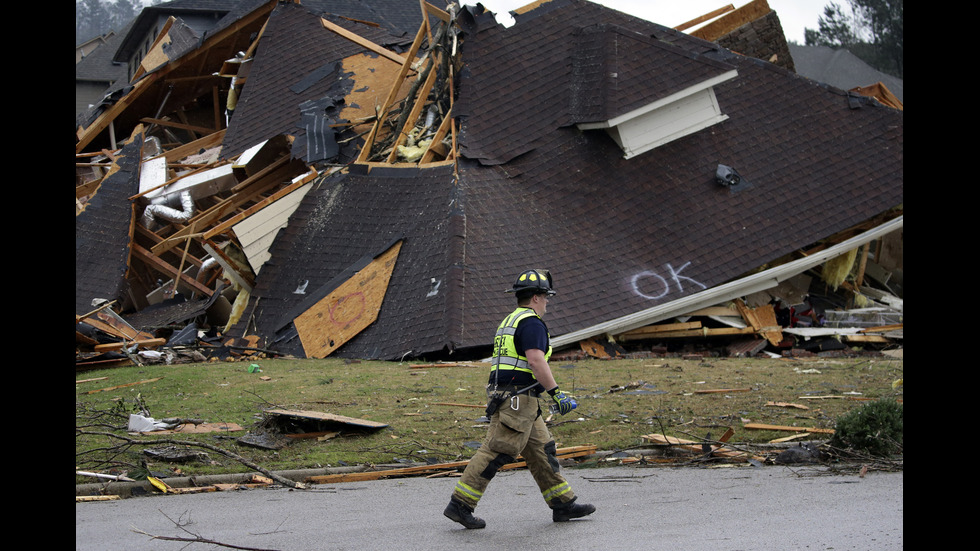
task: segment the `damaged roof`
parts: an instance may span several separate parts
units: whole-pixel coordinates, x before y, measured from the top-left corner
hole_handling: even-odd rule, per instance
[[[265,336],[281,329],[281,314],[303,297],[289,294],[304,280],[320,283],[396,238],[405,239],[379,319],[337,352],[342,355],[384,358],[487,345],[499,318],[512,307],[512,296],[504,293],[518,273],[531,266],[551,269],[558,293],[549,306],[547,321],[553,336],[571,332],[715,286],[903,203],[902,113],[826,88],[766,62],[736,55],[715,45],[586,1],[554,0],[518,17],[514,27],[472,24],[460,52],[466,62],[455,112],[460,119],[458,175],[446,168],[377,170],[330,179],[308,196],[271,254],[275,272],[265,271],[254,293],[261,296],[255,318],[257,332]],[[727,121],[629,159],[604,130],[578,130],[581,56],[596,55],[620,67],[616,103],[598,107],[620,112],[691,81],[735,68],[739,76],[714,87]],[[623,37],[637,51],[664,51],[665,56],[612,57],[613,37]],[[717,184],[714,175],[719,164],[734,166],[744,179],[738,189]],[[592,31],[600,36],[584,49],[582,34]]]
[[[227,159],[260,142],[285,133],[292,138],[292,158],[324,162],[322,170],[275,239],[254,283],[246,313],[228,333],[236,338],[255,335],[261,348],[306,357],[302,329],[295,321],[391,250],[397,253],[386,265],[381,307],[372,307],[362,291],[345,293],[319,320],[324,325],[346,326],[363,317],[372,321],[332,353],[343,357],[387,359],[486,350],[498,321],[514,307],[513,296],[504,292],[525,268],[550,269],[557,292],[545,318],[552,336],[572,334],[722,285],[841,231],[886,217],[903,203],[903,114],[874,101],[817,83],[765,61],[738,55],[716,44],[582,0],[550,0],[520,11],[513,27],[503,27],[479,8],[464,8],[457,16],[459,65],[451,110],[454,155],[434,164],[364,162],[356,153],[371,136],[336,141],[330,153],[311,159],[311,133],[374,113],[381,105],[356,94],[396,78],[399,63],[323,29],[327,23],[368,39],[398,57],[413,40],[394,29],[367,25],[334,4],[334,16],[282,2],[271,10],[220,153]],[[626,141],[641,133],[654,134],[643,148],[631,148]],[[76,312],[85,311],[78,287],[80,251],[76,245]],[[664,120],[680,128],[666,133]]]

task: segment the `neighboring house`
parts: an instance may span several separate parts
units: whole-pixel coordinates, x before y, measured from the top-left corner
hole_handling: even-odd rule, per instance
[[[168,27],[168,20],[173,17],[179,19],[182,25],[187,31],[187,41],[191,42],[195,39],[199,39],[218,25],[222,18],[243,2],[239,0],[173,0],[165,3],[145,7],[135,19],[114,53],[113,62],[125,65],[127,69],[127,80],[131,80],[139,71],[141,62],[147,55],[161,32]],[[186,49],[197,47],[197,43],[183,45]],[[179,56],[182,52],[177,52],[173,57]]]
[[[844,49],[836,49],[825,46],[803,46],[796,44],[789,44],[798,74],[845,90],[870,86],[880,82],[903,103],[904,101],[903,79],[878,71],[853,54]]]
[[[619,333],[768,288],[903,226],[903,112],[821,84],[770,62],[740,55],[716,44],[582,0],[536,2],[516,13],[516,24],[506,29],[478,7],[464,7],[447,26],[420,27],[415,40],[363,18],[309,11],[307,4],[278,3],[262,21],[262,35],[230,125],[219,134],[223,159],[237,158],[256,144],[288,134],[294,163],[301,159],[320,172],[275,238],[247,296],[246,314],[226,334],[281,353],[317,357],[316,349],[349,358],[482,357],[500,317],[514,307],[513,296],[504,292],[527,267],[551,270],[557,291],[546,320],[556,346]],[[113,122],[134,121],[157,110],[165,89],[161,72],[173,83],[188,64],[173,62],[138,84],[128,108],[109,112]],[[117,269],[82,269],[76,244],[76,311],[85,311],[87,297],[122,292],[111,284],[89,285],[91,274],[122,273],[117,254],[104,253]],[[123,213],[132,205],[96,197],[96,204],[76,219],[77,244],[87,240],[89,219],[116,219],[100,211]],[[428,112],[440,132],[420,158],[408,146]],[[342,285],[383,258],[386,275],[350,292]],[[378,318],[341,342],[332,334],[369,315]],[[403,102],[384,100],[400,77],[413,87]],[[135,194],[135,177],[120,173],[119,199]],[[101,126],[80,135],[76,150],[92,148]],[[431,47],[417,64],[410,54],[423,41]],[[200,227],[179,226],[187,244]],[[313,154],[324,135],[329,153]],[[416,101],[411,95],[424,80]],[[120,220],[117,234],[129,228]]]
[[[102,100],[109,88],[116,82],[125,79],[126,72],[124,66],[111,62],[115,49],[122,37],[119,33],[110,33],[99,47],[87,51],[86,55],[80,58],[76,55],[75,78],[75,117],[81,116]]]
[[[114,32],[111,31],[106,34],[94,37],[76,46],[76,64],[79,62],[97,48],[105,44],[114,36]]]
[[[129,83],[139,67],[140,63],[165,27],[170,17],[180,18],[181,24],[189,30],[186,41],[191,42],[211,29],[238,4],[241,0],[173,0],[173,1],[146,7],[123,29],[116,33],[91,55],[85,57],[81,63],[76,62],[76,117],[84,116],[92,107],[100,103],[108,95]]]

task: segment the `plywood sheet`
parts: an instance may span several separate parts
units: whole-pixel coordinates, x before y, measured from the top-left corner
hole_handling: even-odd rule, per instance
[[[355,336],[377,319],[402,242],[399,241],[328,295],[293,320],[307,358],[324,358]]]

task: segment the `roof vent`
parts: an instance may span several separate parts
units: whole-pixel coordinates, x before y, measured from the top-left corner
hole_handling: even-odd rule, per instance
[[[715,181],[720,185],[734,192],[750,187],[750,183],[740,175],[737,170],[730,166],[719,164],[716,169],[715,174]]]
[[[735,169],[727,165],[719,164],[716,170],[715,178],[718,183],[725,186],[734,186],[739,184],[741,180],[741,177]]]

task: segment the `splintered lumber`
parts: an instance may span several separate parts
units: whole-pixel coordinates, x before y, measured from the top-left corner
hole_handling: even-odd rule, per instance
[[[200,151],[212,148],[221,145],[227,130],[223,129],[188,143],[170,149],[160,155],[166,159],[168,163],[173,163],[191,155],[199,153]]]
[[[770,304],[765,305],[755,308],[749,308],[740,298],[734,302],[737,309],[745,321],[750,324],[753,329],[772,344],[777,347],[783,339],[781,327],[776,318],[774,307]]]
[[[680,448],[685,450],[703,454],[706,453],[705,444],[694,441],[681,439],[660,434],[655,433],[641,436],[643,440],[656,444],[668,445]],[[713,456],[727,458],[746,458],[747,454],[743,452],[722,449],[722,446],[710,445],[708,449]],[[723,437],[725,439],[719,441],[726,442],[734,432],[730,429]]]
[[[100,495],[98,496],[76,496],[74,501],[78,502],[105,501],[118,500],[122,498],[117,495]]]
[[[124,347],[128,347],[135,344],[141,348],[154,348],[165,345],[167,341],[165,338],[155,338],[151,339],[145,339],[133,341],[99,344],[94,346],[94,352],[103,352],[119,350]]]
[[[322,25],[327,29],[369,50],[393,61],[397,63],[404,64],[407,60],[402,56],[367,39],[345,29],[325,19],[320,18]]]
[[[759,423],[748,423],[742,426],[747,429],[762,430],[787,431],[796,432],[804,432],[828,434],[832,434],[836,431],[832,429],[826,429],[811,427],[801,427],[778,425],[774,425]]]
[[[214,290],[204,285],[182,272],[178,272],[178,269],[160,258],[136,243],[132,243],[131,248],[132,254],[156,270],[169,276],[194,289],[194,291],[210,297],[213,294]]]
[[[395,102],[408,73],[426,35],[427,22],[423,21],[418,30],[412,45],[405,57],[405,61],[402,65],[399,75],[394,80],[387,98],[377,111],[378,116],[358,156],[357,162],[366,162],[369,158],[379,132],[384,125],[383,117],[387,115],[388,111]]]
[[[730,4],[728,5],[717,9],[674,27],[675,30],[679,31],[683,31],[724,14],[735,9],[734,5]]]
[[[766,0],[755,0],[730,12],[722,17],[690,33],[693,36],[712,42],[744,25],[767,15],[771,10]]]
[[[270,193],[282,186],[282,181],[290,181],[297,176],[309,171],[304,164],[285,155],[276,160],[232,188],[232,195],[206,210],[194,215],[189,222],[173,234],[151,248],[150,252],[154,255],[159,255],[182,244],[185,239],[195,234],[194,228],[203,228],[217,225],[224,219],[235,214],[239,208],[257,199],[264,194]]]
[[[397,477],[429,475],[440,472],[457,470],[466,467],[470,460],[453,462],[377,471],[321,475],[308,477],[305,482],[321,484],[368,481]],[[597,451],[597,446],[578,446],[576,447],[561,448],[557,450],[557,458],[564,459],[592,455]],[[503,465],[499,470],[507,470],[521,468],[526,466],[526,462],[520,461]]]
[[[685,331],[702,329],[702,325],[700,321],[695,321],[691,322],[686,322],[650,325],[629,331],[620,335],[622,337],[636,337],[653,336],[661,333],[677,331]]]
[[[765,404],[768,407],[783,407],[800,409],[807,410],[810,408],[804,405],[786,402],[776,402],[770,401]]]

